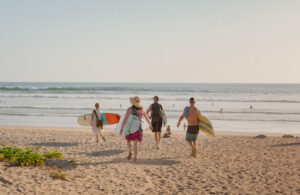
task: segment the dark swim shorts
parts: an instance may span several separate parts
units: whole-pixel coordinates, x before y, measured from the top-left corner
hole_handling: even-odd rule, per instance
[[[151,121],[152,126],[153,128],[152,132],[161,132],[162,126],[162,120],[158,121]]]
[[[194,125],[196,126],[188,126],[186,137],[186,141],[196,141],[199,133],[199,125]]]

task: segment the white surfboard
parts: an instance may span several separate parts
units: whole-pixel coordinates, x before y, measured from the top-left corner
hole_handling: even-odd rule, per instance
[[[91,124],[92,114],[87,114],[85,115],[79,116],[77,119],[78,124],[80,125],[87,126],[91,126]]]
[[[121,118],[115,129],[115,134],[120,134],[121,127],[125,116],[125,113],[122,117],[121,115]],[[148,123],[146,123],[144,118],[142,118],[142,127],[143,131],[149,130],[149,128]],[[127,123],[125,126],[126,128]]]
[[[121,127],[124,120],[125,115],[121,116],[121,118],[118,124],[115,129],[115,134],[120,134]]]
[[[161,112],[162,116],[162,120],[164,128],[167,124],[167,118],[166,113],[163,109]]]

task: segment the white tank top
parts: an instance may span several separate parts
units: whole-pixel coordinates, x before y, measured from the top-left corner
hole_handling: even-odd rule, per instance
[[[99,109],[96,109],[97,115],[98,115],[98,119],[101,120],[101,111]],[[94,114],[94,117],[93,117],[93,123],[95,123],[96,124],[96,115]],[[93,112],[94,113],[94,112]]]

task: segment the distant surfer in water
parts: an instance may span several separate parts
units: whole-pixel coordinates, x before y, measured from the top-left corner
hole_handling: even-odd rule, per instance
[[[99,136],[101,136],[103,141],[105,142],[106,140],[103,135],[103,126],[102,122],[101,115],[102,114],[99,108],[100,108],[100,107],[99,103],[96,103],[95,106],[95,110],[93,110],[92,115],[91,122],[92,130],[94,134],[96,137],[96,142],[99,142]]]
[[[157,146],[157,149],[160,149],[161,136],[162,122],[163,124],[162,113],[163,109],[162,105],[158,103],[159,99],[158,95],[153,98],[154,103],[150,105],[147,111],[147,114],[149,117],[151,119],[151,123],[153,128],[152,132],[156,133],[155,134],[155,138]],[[151,111],[151,115],[149,116],[149,114]]]
[[[195,100],[192,96],[189,101],[190,105],[190,107],[186,107],[183,112],[179,119],[177,126],[179,128],[181,122],[185,117],[188,123],[188,124],[186,136],[186,140],[191,147],[192,148],[192,152],[191,156],[196,157],[196,142],[199,132],[199,120],[200,110],[196,107],[195,106],[196,101]]]
[[[128,108],[121,127],[120,134],[122,134],[129,118],[131,116],[129,115],[134,115],[138,117],[141,120],[142,117],[144,116],[146,120],[149,125],[150,130],[152,130],[153,129],[149,118],[145,111],[145,110],[140,103],[140,98],[137,96],[129,98],[131,103],[132,105],[133,106]],[[142,141],[143,131],[142,133],[142,128],[140,125],[140,129],[134,133],[132,134],[126,135],[125,139],[127,140],[128,150],[129,148],[129,153],[127,159],[130,160],[131,160],[133,154],[133,158],[134,162],[138,161],[137,160],[138,150],[138,142],[140,142]],[[133,148],[133,153],[132,152],[132,146],[131,142],[133,142],[134,143]]]

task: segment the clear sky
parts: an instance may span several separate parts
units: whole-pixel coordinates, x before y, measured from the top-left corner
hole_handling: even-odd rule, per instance
[[[0,0],[0,81],[39,81],[102,82],[212,82],[283,83],[300,83],[300,0],[293,0],[194,0],[109,0],[105,1],[97,0]]]

